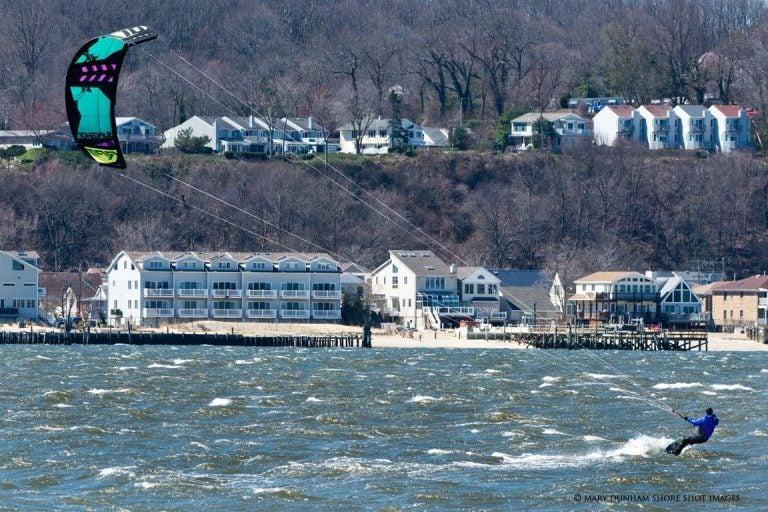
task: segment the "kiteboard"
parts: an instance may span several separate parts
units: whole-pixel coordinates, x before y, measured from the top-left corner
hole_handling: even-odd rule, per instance
[[[684,447],[683,444],[683,440],[679,439],[668,445],[666,449],[665,448],[666,453],[672,454],[677,456],[681,453]]]

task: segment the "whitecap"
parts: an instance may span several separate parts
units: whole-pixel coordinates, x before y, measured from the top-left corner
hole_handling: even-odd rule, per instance
[[[723,384],[714,384],[710,387],[716,391],[727,390],[733,390],[752,391],[756,391],[752,388],[748,387],[738,384],[731,385]]]
[[[427,396],[417,395],[410,399],[409,402],[418,403],[436,401],[442,400],[440,398],[436,398],[431,396]]]
[[[606,374],[587,373],[587,377],[588,376],[595,379],[605,379],[618,378],[619,376],[620,375]]]
[[[269,494],[290,493],[290,489],[279,487],[257,488],[252,489],[253,494]]]
[[[144,481],[142,482],[138,482],[134,484],[134,488],[135,487],[143,489],[150,489],[158,486],[160,484],[156,483],[153,483]]]
[[[64,403],[60,403],[56,404],[52,407],[61,408],[69,408],[73,407],[72,405]]]
[[[447,455],[452,453],[454,452],[450,450],[438,449],[429,449],[426,454],[433,455]]]
[[[119,388],[114,390],[106,389],[94,389],[88,390],[88,394],[89,393],[97,395],[102,395],[114,393],[127,393],[131,391],[129,388]]]
[[[101,478],[105,478],[111,476],[121,476],[123,475],[131,477],[135,477],[135,474],[132,470],[136,468],[136,466],[127,466],[125,467],[112,467],[101,469],[98,476]]]
[[[228,406],[232,404],[232,399],[226,398],[214,398],[209,404],[210,407],[224,407]]]
[[[306,402],[322,402],[322,400],[317,398],[313,396],[311,396],[306,399]]]
[[[174,369],[178,369],[182,368],[182,366],[174,365],[161,364],[157,363],[153,363],[147,367],[152,369],[157,368],[163,368]]]
[[[500,370],[492,369],[487,369],[486,368],[485,373],[494,374],[501,373]]]
[[[702,384],[697,382],[693,383],[684,383],[678,382],[676,383],[660,383],[653,386],[653,389],[682,389],[696,387],[700,387]]]
[[[569,434],[550,428],[547,428],[542,431],[543,434],[548,435],[559,435],[568,436]]]
[[[605,441],[605,439],[599,436],[585,435],[584,437],[583,435],[583,440],[587,442],[592,442]]]
[[[191,362],[195,361],[191,359],[174,359],[173,364],[179,366],[177,365],[182,365]]]
[[[545,382],[558,382],[562,380],[562,377],[550,376],[543,376],[541,380]]]

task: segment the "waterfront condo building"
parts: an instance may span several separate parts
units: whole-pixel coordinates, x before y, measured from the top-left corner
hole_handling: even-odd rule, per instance
[[[109,323],[116,326],[139,325],[159,326],[173,323],[206,320],[285,322],[338,322],[341,318],[341,271],[338,263],[327,254],[273,253],[128,252],[123,250],[114,258],[107,270],[108,284]]]

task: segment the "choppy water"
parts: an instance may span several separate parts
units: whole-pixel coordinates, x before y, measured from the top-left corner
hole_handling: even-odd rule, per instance
[[[766,416],[768,359],[763,353],[665,353],[599,352],[609,366],[587,351],[547,352],[516,350],[313,350],[191,347],[101,346],[2,346],[0,360],[0,510],[627,510],[706,509],[768,510],[768,420]],[[712,405],[721,418],[721,427],[709,443],[688,450],[677,458],[662,451],[676,437],[692,432],[682,420],[626,393],[634,383],[673,406],[692,414]],[[616,373],[630,375],[632,383],[624,382]]]

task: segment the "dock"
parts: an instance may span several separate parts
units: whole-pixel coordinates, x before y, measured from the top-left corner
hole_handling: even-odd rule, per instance
[[[87,331],[66,333],[62,331],[45,332],[9,331],[0,332],[0,344],[17,344],[30,345],[35,344],[58,345],[114,345],[118,344],[139,345],[191,345],[273,347],[332,348],[371,348],[370,339],[357,334],[315,335],[277,335],[263,336],[228,333],[165,333],[118,331],[111,330],[94,332]]]
[[[602,332],[591,329],[581,329],[573,328],[551,329],[545,330],[534,330],[524,333],[508,333],[508,339],[531,348],[548,349],[560,349],[625,350],[648,351],[708,351],[708,337],[706,331],[645,331],[635,332],[613,331]]]

